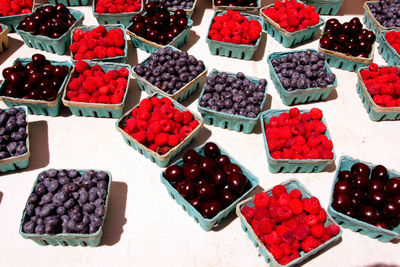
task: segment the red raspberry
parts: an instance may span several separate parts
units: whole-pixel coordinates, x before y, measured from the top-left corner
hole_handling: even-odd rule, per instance
[[[301,198],[302,196],[302,195],[301,191],[297,189],[293,189],[289,194],[291,198]]]
[[[271,198],[267,193],[263,192],[256,194],[254,198],[254,203],[255,207],[262,209],[268,208],[270,204],[270,200]]]
[[[305,239],[306,239],[307,235],[308,237],[310,233],[310,228],[306,225],[298,225],[294,230],[295,235],[297,239],[301,241]]]
[[[167,133],[162,132],[158,134],[155,139],[155,144],[158,146],[162,146],[166,144],[167,144],[168,140],[168,136],[169,137]]]
[[[290,208],[294,215],[298,215],[302,213],[303,211],[303,203],[300,199],[296,198],[294,199],[292,199],[289,204],[289,208]]]
[[[309,213],[310,214],[317,214],[320,212],[321,208],[319,200],[315,197],[310,197],[312,198],[308,198],[304,199],[304,207],[305,211]]]
[[[190,122],[189,125],[190,128],[195,129],[199,124],[200,123],[196,120],[194,120]]]
[[[292,244],[296,237],[295,234],[296,233],[292,230],[288,230],[286,231],[281,235],[282,241],[288,244]]]
[[[268,218],[264,218],[258,221],[258,230],[259,230],[261,234],[268,234],[272,232],[273,230],[273,225],[270,219]]]
[[[169,135],[168,140],[168,145],[172,147],[176,146],[179,142],[179,141],[176,135]]]
[[[138,141],[138,142],[143,144],[144,143],[145,143],[147,136],[146,132],[144,131],[139,131],[139,132],[132,134],[132,137]]]
[[[379,67],[376,63],[371,63],[369,66],[369,70],[372,71],[378,71]]]
[[[305,219],[305,223],[309,226],[313,226],[317,224],[318,223],[318,219],[316,215],[312,214],[311,215],[307,215]]]
[[[255,212],[254,219],[256,220],[260,220],[262,219],[270,216],[269,212],[264,208],[255,208]]]
[[[321,208],[319,213],[317,215],[317,221],[320,223],[326,222],[325,221],[327,217],[327,214],[325,210]]]
[[[317,240],[314,237],[310,236],[309,236],[302,242],[301,247],[306,253],[307,253],[316,248],[319,244]]]
[[[150,100],[151,104],[154,106],[161,106],[163,102],[157,97],[152,97]]]
[[[264,235],[264,242],[265,244],[270,246],[275,245],[279,245],[282,241],[280,237],[279,236],[276,231],[272,231],[270,234]]]
[[[252,223],[251,222],[255,214],[256,213],[255,208],[253,208],[248,206],[244,206],[241,210],[242,215],[245,217],[248,223]]]
[[[318,224],[311,227],[311,233],[313,237],[317,238],[321,238],[323,236],[324,232],[324,228],[323,224]]]
[[[284,252],[282,248],[278,245],[272,245],[269,250],[275,259],[277,260],[281,259],[284,255]]]
[[[185,111],[181,113],[183,113],[183,119],[182,123],[185,125],[189,124],[193,119],[193,114],[189,111]]]
[[[286,190],[285,186],[281,185],[277,185],[273,187],[272,192],[272,193],[275,198],[279,198],[279,196],[283,194],[287,194],[287,190]]]
[[[151,116],[150,112],[145,109],[140,109],[139,107],[138,118],[138,119],[145,120],[147,121],[150,117]]]
[[[321,110],[317,108],[312,108],[309,113],[312,119],[316,120],[320,120],[322,118],[323,114]]]
[[[99,95],[99,103],[110,104],[111,102],[111,100],[109,96],[105,95],[101,95],[100,97]]]
[[[78,73],[82,73],[86,70],[89,69],[89,66],[87,62],[80,60],[76,62],[75,67],[75,68]]]
[[[314,128],[316,132],[320,133],[324,133],[326,131],[326,127],[324,123],[321,121],[315,121],[314,124]]]
[[[340,228],[336,225],[329,225],[329,226],[325,228],[325,232],[330,236],[332,237],[335,236],[340,233]]]
[[[153,108],[153,104],[151,102],[148,98],[144,99],[139,103],[139,109],[141,109],[145,110],[149,112],[151,112]]]

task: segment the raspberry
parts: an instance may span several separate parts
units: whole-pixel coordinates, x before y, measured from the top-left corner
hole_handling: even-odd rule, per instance
[[[292,248],[290,244],[286,243],[282,242],[284,243],[281,243],[280,245],[284,252],[285,256],[287,256],[291,254],[292,250]]]
[[[196,120],[194,120],[190,122],[189,125],[190,128],[195,129],[199,124],[200,123]]]
[[[321,121],[315,121],[314,124],[314,128],[316,132],[320,133],[324,133],[326,131],[326,127],[324,123]]]
[[[281,235],[282,241],[288,244],[292,244],[296,237],[295,236],[295,232],[292,230],[288,230],[286,231]]]
[[[137,118],[142,120],[146,120],[147,121],[150,117],[151,116],[150,112],[144,109],[140,109],[139,107],[138,117]]]
[[[306,239],[307,235],[308,237],[310,233],[310,228],[306,225],[299,225],[294,229],[294,233],[297,239],[301,241],[305,239]]]
[[[312,214],[311,215],[307,215],[305,218],[305,222],[308,226],[312,226],[317,224],[318,220],[317,216]]]
[[[273,187],[272,192],[272,193],[275,198],[279,198],[279,196],[283,194],[287,194],[287,190],[286,190],[285,186],[281,185],[277,185]]]
[[[167,144],[168,140],[168,134],[163,132],[161,133],[160,133],[156,136],[155,140],[155,144],[158,146],[162,146],[166,144]]]
[[[255,208],[250,207],[246,206],[244,206],[241,210],[242,215],[245,217],[248,223],[252,223],[251,222],[255,214]]]
[[[318,238],[322,237],[324,233],[324,226],[322,224],[318,224],[311,227],[311,233],[313,237]]]
[[[307,253],[316,248],[319,244],[317,240],[314,237],[310,236],[309,236],[302,242],[301,247],[306,253]]]
[[[169,135],[168,140],[168,145],[172,147],[176,146],[179,142],[178,137],[177,139],[176,135]]]
[[[256,208],[255,211],[254,219],[256,220],[260,220],[264,218],[269,217],[269,215],[268,211],[264,208]]]
[[[278,259],[278,262],[280,265],[285,265],[291,262],[292,261],[289,257],[285,256],[286,257],[282,257],[279,261]]]
[[[369,66],[369,70],[372,71],[378,71],[379,67],[376,63],[371,63]]]
[[[305,211],[309,213],[310,214],[317,214],[320,212],[321,208],[319,200],[315,197],[310,197],[312,198],[308,198],[304,199],[304,207]]]
[[[290,208],[294,215],[298,215],[302,213],[303,211],[303,203],[300,199],[296,198],[294,199],[292,199],[289,204],[289,208]]]
[[[193,119],[193,114],[189,111],[185,111],[181,113],[183,113],[183,119],[182,123],[185,125],[189,124]]]
[[[269,250],[275,259],[277,260],[281,259],[284,255],[284,252],[282,248],[278,245],[272,245]]]
[[[161,106],[163,102],[157,97],[152,97],[150,100],[151,104],[155,107],[156,106]]]
[[[330,236],[332,237],[335,236],[340,233],[340,228],[336,225],[329,225],[329,226],[325,228],[325,232]]]
[[[264,218],[258,221],[258,230],[259,230],[261,234],[267,234],[271,233],[273,229],[273,225],[270,219],[268,218]]]
[[[279,245],[282,241],[280,237],[278,235],[276,231],[272,231],[270,234],[264,235],[264,242],[265,244],[270,246],[273,245]]]
[[[271,198],[267,193],[263,192],[256,194],[254,198],[254,203],[255,207],[262,209],[268,208],[270,204],[270,198]]]
[[[279,236],[282,237],[285,232],[291,230],[291,229],[286,226],[282,224],[280,226],[279,224],[276,228],[276,231]]]
[[[148,99],[143,99],[139,104],[139,109],[141,109],[145,110],[149,112],[151,112],[153,108],[153,106],[150,100]]]
[[[89,66],[87,62],[80,60],[76,62],[75,67],[75,68],[78,73],[82,73],[86,70],[89,69]]]
[[[293,189],[289,194],[291,198],[301,198],[302,196],[302,195],[301,191],[297,189]]]
[[[320,212],[317,215],[317,221],[320,223],[326,222],[325,221],[327,217],[327,214],[325,210],[321,208]]]
[[[136,139],[138,142],[143,144],[145,141],[147,137],[147,135],[145,131],[140,131],[138,132],[133,134],[132,137]]]

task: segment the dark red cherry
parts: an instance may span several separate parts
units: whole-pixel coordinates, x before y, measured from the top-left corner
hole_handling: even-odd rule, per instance
[[[376,222],[376,214],[375,209],[371,206],[367,205],[363,205],[365,206],[362,206],[360,212],[360,216],[361,220],[362,220],[366,222],[371,224],[375,224]]]
[[[53,73],[49,71],[45,70],[43,70],[42,73],[43,78],[49,80],[53,78]]]
[[[140,22],[136,23],[132,26],[131,31],[138,35],[143,36],[146,32],[146,27],[144,23],[143,22]]]
[[[153,2],[149,2],[145,5],[145,9],[147,13],[146,14],[151,17],[151,16],[155,15],[155,14],[157,11],[157,5]]]
[[[381,182],[386,182],[389,178],[388,172],[386,168],[382,165],[376,165],[372,170],[371,179],[377,179],[383,181]]]
[[[60,87],[61,87],[63,80],[62,80],[55,78],[51,80],[51,82],[52,88],[54,88],[57,92]]]
[[[195,181],[199,179],[202,171],[201,166],[198,165],[193,163],[191,163],[183,166],[184,175],[186,179],[193,181]]]
[[[339,172],[338,177],[339,180],[343,180],[347,181],[351,183],[354,177],[353,176],[351,172],[346,170],[344,171]]]
[[[229,175],[236,172],[241,173],[243,172],[241,168],[236,164],[232,163],[228,163],[230,164],[226,164],[223,168],[223,171],[228,175]]]
[[[40,99],[40,92],[37,90],[33,90],[29,92],[27,96],[29,99]]]
[[[194,163],[199,163],[201,158],[199,154],[194,150],[192,149],[187,149],[182,158],[185,164]]]
[[[374,33],[375,32],[370,31],[369,30],[367,34],[365,34],[365,40],[369,42],[371,44],[373,44],[375,41],[376,37]]]
[[[330,37],[326,36],[323,36],[320,40],[320,46],[325,49],[330,50],[331,50],[333,45],[333,41],[328,38]]]
[[[133,23],[144,22],[144,18],[143,15],[139,14],[137,15],[136,15],[132,18],[131,22],[132,21]]]
[[[59,79],[65,78],[66,75],[67,77],[68,71],[68,67],[64,66],[55,66],[53,70],[53,73],[54,77],[55,77]]]
[[[60,3],[55,6],[55,11],[61,13],[69,13],[69,10],[68,9],[64,4]]]
[[[223,189],[218,192],[219,197],[219,201],[220,200],[223,207],[226,207],[232,204],[237,198],[235,194],[232,190],[228,189]]]
[[[186,18],[186,13],[183,9],[179,9],[175,11],[174,14],[177,18]]]
[[[202,215],[207,218],[209,218],[209,219],[214,217],[221,211],[222,207],[219,201],[215,200],[207,200],[209,201],[205,201],[202,206]]]
[[[196,188],[194,183],[189,181],[182,181],[178,183],[177,188],[178,191],[181,196],[185,198],[191,198],[196,192]]]
[[[54,39],[57,39],[61,37],[61,34],[57,32],[53,32],[50,37]]]
[[[333,18],[328,20],[327,19],[325,27],[328,29],[329,29],[335,24],[339,23],[339,21],[337,19]]]
[[[177,16],[175,15],[171,15],[169,18],[169,26],[172,27],[176,25],[178,20]]]
[[[30,33],[33,34],[35,34],[37,30],[37,22],[32,20],[33,21],[28,21],[26,24],[25,30]]]
[[[340,193],[335,193],[333,196],[332,203],[332,207],[336,210],[340,212],[343,212],[349,209],[351,205],[351,200],[348,194],[338,192]]]
[[[226,173],[221,170],[216,170],[210,177],[210,181],[216,188],[220,188],[224,186],[226,183]]]
[[[207,182],[197,188],[197,195],[203,200],[207,200],[213,198],[216,194],[216,192],[212,184]]]
[[[343,53],[344,51],[344,49],[342,45],[336,43],[334,44],[333,45],[333,46],[331,50],[337,52]]]
[[[355,177],[353,181],[353,186],[358,188],[365,189],[369,186],[369,181],[368,177],[363,174],[358,173],[354,175],[356,176]]]
[[[36,85],[40,81],[44,78],[43,77],[42,73],[38,72],[34,72],[29,75],[28,82],[32,84],[32,85]]]
[[[164,173],[164,177],[169,181],[171,182],[175,182],[180,181],[183,177],[183,169],[181,166],[177,165],[171,165],[166,169]]]
[[[377,223],[376,222],[375,226],[389,230],[390,230],[390,229],[386,222],[382,221]]]
[[[394,196],[391,200],[393,202],[398,206],[400,207],[400,195],[398,195]]]
[[[386,194],[382,191],[372,191],[368,193],[369,198],[369,202],[372,206],[377,207],[382,207],[385,202],[386,198]]]
[[[11,67],[9,67],[4,69],[3,68],[2,74],[4,78],[4,79],[8,79],[6,78],[15,70]]]
[[[42,91],[47,88],[52,87],[52,85],[50,81],[48,80],[41,80],[37,85],[37,89],[40,91]]]
[[[40,96],[40,97],[42,100],[51,101],[56,99],[57,93],[53,88],[49,87],[50,88],[46,88],[41,91]]]
[[[349,39],[349,36],[344,34],[339,34],[337,37],[336,41],[340,44],[343,45],[347,43]]]
[[[353,205],[356,206],[363,204],[366,200],[367,196],[365,192],[362,190],[358,188],[357,188],[348,193],[348,194],[351,199]]]
[[[201,210],[202,202],[199,197],[194,197],[196,198],[191,199],[188,201],[195,209],[199,211]]]
[[[50,5],[46,5],[48,6],[45,6],[41,9],[42,13],[45,17],[50,18],[54,16],[55,16],[56,12],[56,10],[55,6]]]
[[[20,74],[16,72],[13,72],[9,74],[6,81],[11,86],[18,87],[23,84],[23,80]]]
[[[5,94],[6,96],[11,97],[17,98],[19,94],[18,95],[18,91],[14,88],[12,87],[10,88],[9,88],[5,90]]]
[[[216,166],[216,162],[213,159],[209,158],[203,158],[201,161],[201,165],[200,165],[203,172],[203,174],[205,174],[207,176],[211,175],[215,170],[217,165]]]
[[[357,211],[356,213],[355,209],[351,208],[344,212],[345,216],[346,215],[353,218],[358,218]]]
[[[388,219],[395,219],[399,217],[400,217],[400,208],[397,204],[390,200],[386,202],[383,207],[383,212],[384,216]]]
[[[385,187],[387,192],[392,195],[400,195],[400,177],[394,177],[390,179],[389,179],[386,184]]]
[[[184,30],[187,26],[187,19],[185,18],[180,18],[179,20],[178,18],[177,25],[181,30]]]
[[[334,191],[335,192],[341,192],[346,193],[350,192],[351,188],[351,184],[348,182],[344,180],[340,181],[339,181],[335,184]]]
[[[215,158],[220,155],[220,150],[218,146],[215,143],[209,142],[204,145],[204,153],[206,157],[211,158]]]
[[[368,178],[369,178],[370,173],[370,169],[366,164],[362,163],[355,163],[357,164],[353,164],[351,168],[351,171],[353,175],[358,174],[362,174]]]
[[[218,167],[222,168],[226,165],[230,163],[231,163],[231,162],[228,156],[224,155],[221,155],[217,157],[216,156],[215,160],[217,164]]]
[[[369,190],[371,191],[375,191],[375,190],[379,191],[383,191],[384,189],[384,184],[381,180],[375,179],[371,179],[370,181]]]
[[[227,185],[228,185],[230,189],[239,194],[243,192],[246,187],[246,185],[248,181],[247,177],[242,173],[238,172],[235,172],[227,176]]]

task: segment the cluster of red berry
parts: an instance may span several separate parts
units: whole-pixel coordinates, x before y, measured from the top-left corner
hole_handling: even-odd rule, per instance
[[[302,3],[298,2],[294,0],[288,0],[282,1],[276,0],[273,7],[263,10],[263,13],[277,23],[288,32],[293,32],[305,29],[308,27],[313,26],[319,23],[319,14],[315,10],[315,6],[307,6]]]
[[[307,198],[302,197],[301,191],[297,189],[292,189],[289,194],[284,185],[277,185],[272,190],[272,197],[264,192],[256,194],[254,200],[254,207],[245,206],[241,210],[241,212],[251,226],[253,230],[268,250],[279,263],[284,265],[300,257],[300,250],[308,253],[340,232],[340,228],[336,225],[330,225],[326,227],[323,225],[327,218],[327,214],[325,210],[321,208],[319,200],[315,197]]]
[[[118,13],[135,12],[140,10],[141,8],[141,0],[98,0],[96,3],[95,12],[100,14],[105,13]]]
[[[332,159],[334,155],[332,151],[333,145],[332,141],[327,138],[324,134],[326,130],[326,125],[321,121],[323,114],[321,110],[317,108],[312,108],[309,113],[300,113],[299,108],[291,108],[288,113],[282,113],[278,116],[274,116],[270,118],[269,123],[265,123],[265,132],[268,144],[268,148],[272,158],[277,159]]]
[[[360,73],[364,83],[368,91],[371,95],[374,102],[378,105],[382,107],[396,107],[400,106],[400,69],[397,67],[383,67],[379,68],[377,64],[373,63],[369,67],[369,69],[362,70]]]
[[[33,2],[32,0],[0,0],[0,17],[3,16],[10,16],[22,14],[27,14],[32,12]]]
[[[262,30],[261,24],[256,20],[250,20],[246,17],[241,15],[238,11],[228,10],[227,13],[220,16],[216,16],[213,21],[208,35],[211,40],[220,41],[229,43],[250,45],[254,45],[259,38]]]
[[[134,108],[131,113],[132,117],[127,120],[124,129],[124,131],[130,135],[140,143],[161,155],[166,154],[169,150],[177,145],[185,139],[199,124],[190,111],[180,111],[174,107],[170,99],[166,97],[161,98],[153,97],[144,99],[140,102],[138,107]]]
[[[396,52],[400,54],[400,32],[392,31],[386,33],[385,37],[387,41],[396,51]]]
[[[92,30],[84,31],[80,29],[75,29],[73,36],[73,41],[69,48],[73,54],[73,58],[76,60],[89,59],[97,59],[110,58],[118,56],[124,56],[124,51],[125,43],[124,32],[119,28],[107,30],[104,25],[100,25]]]
[[[112,70],[105,73],[99,65],[95,65],[90,68],[87,62],[83,61],[77,61],[75,66],[76,74],[71,80],[67,88],[67,97],[70,101],[95,103],[112,104],[118,104],[122,102],[126,90],[129,73],[128,69],[124,68],[117,70]]]

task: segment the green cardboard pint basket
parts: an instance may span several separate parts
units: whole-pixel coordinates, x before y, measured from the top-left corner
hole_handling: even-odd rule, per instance
[[[26,17],[32,14],[35,5],[35,1],[33,1],[32,4],[32,11],[31,13],[15,15],[11,16],[0,16],[0,23],[6,25],[8,28],[10,33],[12,33],[16,32],[16,29],[20,22]]]
[[[49,3],[55,5],[59,4],[60,3],[65,5],[66,6],[85,6],[89,5],[89,0],[48,0]]]
[[[97,21],[98,21],[99,25],[110,24],[121,24],[125,27],[129,25],[131,23],[132,17],[136,15],[141,13],[144,9],[144,0],[141,0],[141,6],[140,10],[134,12],[114,13],[98,13],[95,11],[97,2],[97,0],[93,0],[92,8],[92,12]]]
[[[321,15],[336,15],[339,11],[341,7],[344,2],[344,0],[301,0],[304,4],[309,5],[315,6],[315,11],[319,13]]]
[[[259,10],[261,7],[261,0],[257,0],[257,5],[253,7],[249,6],[224,6],[226,5],[217,6],[215,3],[216,0],[211,0],[212,2],[212,6],[213,10],[221,10],[225,11],[228,10],[232,10],[241,12],[249,14],[253,14],[258,15],[259,11]]]

